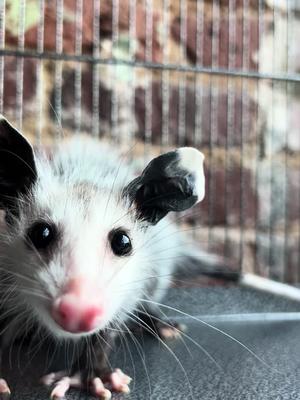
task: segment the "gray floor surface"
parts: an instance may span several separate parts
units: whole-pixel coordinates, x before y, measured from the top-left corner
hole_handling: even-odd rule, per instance
[[[223,400],[248,399],[259,400],[300,399],[300,303],[247,289],[233,288],[210,288],[172,289],[164,303],[181,311],[180,312],[165,308],[166,314],[184,323],[188,328],[182,340],[161,343],[149,337],[139,337],[135,344],[128,335],[127,340],[128,347],[121,343],[116,349],[112,362],[116,367],[120,367],[132,376],[131,394],[126,396],[114,395],[113,399],[152,400],[193,400]],[[38,379],[45,370],[46,350],[42,349],[34,357],[31,349],[32,362],[28,365],[28,355],[16,348],[10,355],[11,360],[6,360],[5,370],[7,378],[13,390],[12,399],[49,399],[49,390],[38,385]],[[66,399],[92,399],[93,397],[72,389]],[[54,349],[50,349],[48,357],[52,355]]]

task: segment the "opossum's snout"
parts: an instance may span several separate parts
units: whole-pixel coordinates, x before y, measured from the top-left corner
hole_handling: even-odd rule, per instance
[[[52,316],[56,323],[67,332],[73,333],[90,332],[96,329],[100,325],[102,320],[103,320],[104,314],[103,300],[100,295],[91,296],[91,291],[87,290],[86,282],[83,282],[81,278],[77,278],[70,281],[63,294],[55,300],[52,306]]]
[[[77,297],[73,295],[69,294],[63,296],[55,301],[52,311],[52,315],[55,321],[65,330],[72,333],[76,333],[93,331],[99,324],[103,313],[103,308],[95,304],[85,304],[79,303]]]

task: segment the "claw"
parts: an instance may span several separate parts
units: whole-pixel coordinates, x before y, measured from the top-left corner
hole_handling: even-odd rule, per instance
[[[116,369],[115,371],[110,374],[110,382],[112,386],[112,387],[115,391],[125,393],[129,393],[130,391],[128,384],[130,383],[131,379],[131,378],[123,373],[120,369]]]
[[[120,375],[123,381],[123,383],[128,384],[132,381],[132,378],[125,374],[123,372],[121,369],[116,369],[115,371]]]
[[[58,371],[60,372],[56,372],[50,373],[42,377],[41,380],[40,380],[43,385],[50,386],[68,374],[67,373],[66,371]]]
[[[100,398],[104,400],[108,400],[111,399],[111,395],[112,396],[110,391],[104,387],[104,385],[102,381],[99,377],[95,377],[97,378],[92,379],[91,385],[93,393]]]
[[[70,387],[70,379],[69,377],[65,377],[63,378],[55,384],[55,386],[51,393],[50,398],[54,400],[63,399],[65,396]]]

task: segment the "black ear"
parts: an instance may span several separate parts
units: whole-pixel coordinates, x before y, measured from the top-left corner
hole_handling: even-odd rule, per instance
[[[124,190],[123,194],[129,197],[131,203],[135,203],[138,218],[145,220],[153,224],[155,224],[170,211],[182,211],[189,208],[204,198],[205,188],[205,182],[203,166],[204,157],[201,152],[193,148],[186,147],[162,155],[152,160],[148,165],[140,176],[132,181]]]
[[[0,114],[0,208],[8,210],[13,206],[16,199],[19,194],[24,194],[36,180],[36,168],[34,158],[33,149],[26,139],[5,119]]]

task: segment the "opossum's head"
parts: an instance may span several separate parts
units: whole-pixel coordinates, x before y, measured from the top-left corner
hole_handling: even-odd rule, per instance
[[[56,336],[80,337],[119,323],[124,319],[127,312],[132,312],[143,292],[147,280],[152,275],[151,262],[147,258],[149,251],[149,230],[171,211],[183,211],[204,198],[203,154],[192,148],[183,148],[161,155],[150,162],[141,175],[120,188],[112,179],[111,185],[104,185],[102,179],[91,181],[81,178],[82,165],[74,164],[74,170],[65,175],[58,164],[36,157],[32,147],[22,135],[4,119],[0,119],[0,208],[6,211],[7,228],[1,244],[4,261],[1,267],[11,279],[11,288],[15,294],[13,300],[21,309],[23,305],[45,326]]]

